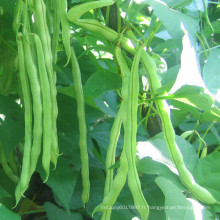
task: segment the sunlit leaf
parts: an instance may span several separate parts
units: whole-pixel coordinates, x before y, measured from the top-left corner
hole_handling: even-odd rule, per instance
[[[216,98],[220,103],[220,49],[217,48],[210,51],[209,57],[207,61],[204,66],[203,73],[204,81],[209,90]]]

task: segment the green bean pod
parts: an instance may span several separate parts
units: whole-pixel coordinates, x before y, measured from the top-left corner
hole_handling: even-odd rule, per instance
[[[56,121],[58,113],[58,110],[56,98],[57,90],[56,92],[55,76],[53,71],[52,62],[51,40],[46,21],[46,9],[43,0],[36,0],[38,1],[34,1],[34,12],[38,29],[39,35],[40,38],[42,43],[45,61],[49,81],[50,85],[50,89],[52,104],[52,127],[55,137],[52,138],[52,148],[54,152],[58,155],[59,154],[58,143],[57,132]],[[50,160],[50,156],[48,159]]]
[[[184,163],[182,155],[176,143],[175,138],[175,134],[170,118],[170,111],[168,106],[165,100],[155,100],[155,105],[159,112],[159,115],[161,119],[164,133],[164,137],[168,147],[171,157],[175,164],[179,173],[180,178],[182,182],[192,193],[196,198],[203,202],[207,204],[219,204],[209,191],[197,184],[192,175],[187,169]],[[156,65],[155,64],[148,54],[144,51],[142,54],[142,61],[146,70],[147,70],[148,76],[150,81],[151,91],[154,95],[155,93],[156,95],[157,89],[161,87],[161,84],[157,75]]]
[[[25,38],[23,39],[24,49],[24,54],[25,60],[28,76],[30,82],[30,86],[32,95],[33,103],[33,114],[34,118],[33,123],[33,140],[30,158],[29,176],[31,176],[35,169],[41,151],[42,135],[42,117],[43,111],[41,95],[41,88],[38,76],[38,73],[37,68],[34,61],[32,57],[31,46],[29,42],[30,40],[29,38]],[[22,183],[21,185],[21,189],[23,187]]]
[[[77,20],[84,14],[89,11],[93,9],[99,8],[111,5],[115,3],[115,0],[101,0],[99,1],[94,1],[85,3],[72,7],[68,12],[67,16],[69,20],[70,21],[74,23]]]
[[[138,105],[139,85],[139,81],[138,68],[143,46],[141,46],[137,51],[134,57],[131,70],[131,75],[129,85],[129,89],[128,93],[129,97],[126,110],[127,110],[126,118],[125,116],[124,120],[125,126],[124,128],[126,133],[128,133],[128,143],[126,146],[126,154],[128,161],[128,184],[131,191],[135,206],[137,207],[137,211],[140,213],[141,219],[146,220],[149,214],[149,208],[141,189],[141,185],[136,167],[136,145],[137,123],[137,115]]]
[[[66,65],[68,64],[71,56],[70,38],[70,31],[69,22],[67,18],[67,0],[62,0],[64,1],[59,1],[60,16],[61,20],[62,32],[62,38],[65,50],[67,57],[67,61]]]
[[[120,166],[118,170],[117,174],[115,177],[110,190],[104,198],[102,203],[97,206],[94,210],[92,214],[92,217],[95,213],[96,212],[105,212],[105,210],[105,208],[114,205],[120,193],[126,182],[128,169],[128,163],[125,150],[124,151],[126,142],[124,144],[122,153],[120,157]],[[101,219],[105,219],[105,213],[104,214]],[[129,136],[125,135],[125,139],[128,139],[128,137]]]
[[[94,209],[93,214],[98,211],[102,211],[103,213],[101,219],[104,220],[109,220],[111,215],[111,209],[102,209],[103,206],[109,207],[113,205],[116,201],[121,191],[125,184],[127,177],[128,168],[128,164],[125,151],[125,147],[128,143],[128,138],[127,133],[125,133],[124,140],[123,151],[120,158],[120,167],[113,181],[113,170],[106,170],[106,179],[105,183],[104,196],[103,202]],[[122,78],[122,92],[121,90],[123,100],[120,107],[112,127],[110,137],[110,145],[109,143],[106,159],[106,169],[115,163],[115,154],[116,146],[120,130],[123,117],[125,113],[125,106],[127,102],[128,98],[128,89],[129,83],[130,71],[124,58],[122,54],[121,49],[119,45],[117,45],[115,51],[115,55],[121,70]],[[126,126],[124,123],[124,127]]]
[[[16,200],[16,204],[18,203],[20,199],[23,194],[24,189],[28,183],[29,182],[30,168],[30,159],[32,143],[32,104],[30,91],[29,87],[28,78],[26,71],[25,62],[25,57],[23,45],[23,37],[22,33],[18,33],[17,36],[17,41],[19,60],[19,72],[21,85],[23,96],[25,112],[25,132],[24,151],[22,169],[19,183],[16,188],[15,192]]]
[[[110,192],[113,182],[113,169],[110,169],[111,166],[115,164],[115,156],[117,144],[120,133],[122,122],[122,115],[123,113],[122,104],[119,109],[113,124],[111,130],[110,135],[110,139],[107,151],[106,158],[106,164],[105,162],[106,170],[106,174],[104,192],[104,198]],[[106,220],[110,218],[106,217],[111,215],[111,209],[108,209],[103,212],[102,217],[101,219],[105,219]]]
[[[81,166],[82,180],[83,188],[82,197],[82,201],[84,205],[88,202],[89,198],[90,191],[89,172],[89,165],[87,147],[87,131],[85,113],[84,98],[82,85],[81,80],[81,75],[80,70],[75,53],[73,47],[71,50],[71,57],[72,71],[74,83],[74,87],[76,95],[77,105],[77,113],[79,124],[79,143],[81,159]]]
[[[117,114],[111,129],[110,135],[110,139],[106,156],[106,165],[105,163],[106,169],[106,178],[105,182],[106,182],[104,191],[104,195],[106,195],[110,190],[112,184],[113,178],[113,169],[110,169],[108,168],[115,164],[115,154],[118,140],[120,133],[122,123],[122,119],[123,109],[120,107]]]
[[[43,145],[42,164],[48,178],[49,174],[50,162],[51,161],[47,159],[50,158],[52,141],[52,134],[53,130],[51,129],[52,127],[52,119],[51,115],[52,109],[52,104],[51,100],[50,87],[47,71],[46,69],[44,55],[42,45],[39,37],[35,34],[34,33],[34,38],[36,46],[37,57],[38,63],[38,68],[39,76],[41,87],[41,91],[43,106]],[[35,170],[36,164],[32,164],[34,165],[31,170],[32,173]]]

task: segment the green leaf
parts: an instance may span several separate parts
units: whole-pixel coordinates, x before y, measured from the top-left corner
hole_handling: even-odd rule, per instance
[[[21,220],[21,217],[17,214],[13,212],[8,209],[2,204],[0,202],[0,219],[3,220]]]
[[[210,92],[215,96],[216,96],[216,99],[220,102],[220,63],[220,49],[217,48],[210,51],[209,57],[207,61],[204,66],[203,71],[203,78],[206,85]]]
[[[9,208],[14,206],[15,204],[15,200],[14,195],[15,185],[9,178],[5,173],[3,169],[1,167],[0,172],[0,180],[1,178],[0,185],[0,203],[2,203],[7,207]]]
[[[75,99],[76,99],[75,91],[74,86],[69,86],[65,87],[62,87],[58,89],[58,92],[65,95],[69,96]],[[95,103],[93,99],[90,95],[85,95],[85,91],[84,93],[84,97],[85,103],[86,104],[94,108],[97,108],[98,110],[98,108]]]
[[[88,94],[92,96],[93,97],[98,97],[105,92],[112,90],[115,90],[121,88],[121,78],[120,76],[108,71],[99,71],[95,73],[88,79],[88,80],[85,86],[85,92],[86,96]]]
[[[174,128],[177,126],[179,126],[186,118],[193,117],[198,120],[201,120],[201,114],[199,110],[193,106],[183,102],[183,101],[174,100],[170,100],[170,104],[175,107],[172,110],[172,120]]]
[[[216,106],[212,97],[206,92],[204,88],[195,86],[194,86],[187,85],[183,86],[179,89],[172,95],[171,94],[171,98],[184,103],[193,107],[198,108],[205,111],[213,116],[214,116],[215,121],[220,119],[220,109]],[[198,115],[194,110],[193,113],[196,118],[199,117],[199,113]]]
[[[79,174],[80,173],[78,168],[74,168],[71,163],[71,161],[61,156],[58,159],[58,161],[56,169],[51,171],[50,174],[49,178],[46,183],[49,187],[50,186],[55,196],[59,201],[60,203],[67,211],[69,214],[70,205],[70,201],[74,190],[75,184]],[[45,173],[40,171],[41,177],[43,180],[45,179],[44,174]]]
[[[51,203],[47,202],[45,203],[44,204],[44,209],[46,210],[47,216],[49,220],[74,220],[72,219],[77,220],[83,220],[83,217],[78,213],[74,213],[72,212],[69,214],[64,210]]]
[[[161,189],[163,192],[165,196],[165,207],[166,219],[174,220],[178,219],[185,220],[191,220],[204,219],[203,217],[205,214],[207,220],[210,219],[211,213],[203,206],[196,201],[192,199],[186,199],[186,198],[182,193],[180,189],[176,187],[176,185],[172,183],[173,182],[169,180],[164,177],[157,177],[155,181]]]
[[[18,144],[23,139],[24,135],[24,116],[22,111],[20,107],[12,98],[1,95],[0,96],[0,104],[1,102],[0,109],[0,140],[5,151],[6,156],[8,157],[10,153],[17,143]],[[13,134],[13,139],[12,137]]]
[[[165,165],[173,172],[177,174],[178,173],[176,169],[175,165],[172,160],[166,143],[162,132],[144,142],[138,142],[137,148],[138,156],[141,158],[146,157],[150,157],[155,161],[159,162]],[[181,137],[176,135],[176,142],[183,156],[183,159],[186,165],[187,169],[191,172],[193,171],[195,167],[198,160],[198,157],[195,151],[193,146],[191,144]]]
[[[169,93],[172,94],[182,87],[183,86],[188,85],[192,85],[201,87],[206,88],[201,76],[199,62],[198,64],[198,59],[194,42],[190,36],[188,31],[183,23],[182,28],[184,32],[185,30],[185,33],[182,39],[182,43],[183,47],[181,55],[181,67],[179,71],[175,82],[172,88]]]
[[[181,182],[177,175],[174,174],[167,166],[162,163],[158,162],[154,160],[150,157],[144,157],[144,158],[136,162],[137,167],[138,171],[147,174],[156,174],[156,175],[165,177],[173,182],[179,189],[184,190],[185,188],[185,187]]]
[[[15,0],[11,0],[3,1],[5,0],[0,0],[0,5],[2,6],[6,13],[9,13],[13,18],[15,5]]]
[[[175,10],[171,9],[164,4],[163,2],[151,0],[149,0],[145,2],[153,7],[155,15],[161,20],[161,21],[167,30],[174,40],[176,40],[177,43],[181,48],[180,43],[181,41],[184,33],[182,29],[181,28],[182,23],[185,27],[192,35],[195,34],[199,27],[198,25],[198,21],[197,21],[186,15]]]
[[[220,159],[220,152],[215,152],[207,156],[200,160],[199,161],[196,167],[194,172],[194,176],[196,180],[200,185],[204,187],[219,201],[220,201],[220,183],[219,185],[220,179],[220,165],[219,167]]]

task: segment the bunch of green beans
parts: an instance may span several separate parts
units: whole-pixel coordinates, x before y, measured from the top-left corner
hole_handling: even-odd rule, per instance
[[[132,48],[128,43],[130,38],[123,37],[120,41],[123,48],[130,53],[134,55],[134,59],[131,72],[131,78],[128,91],[126,91],[130,98],[127,102],[123,122],[125,129],[125,140],[130,139],[129,143],[124,144],[120,160],[120,167],[117,174],[113,180],[113,174],[109,171],[106,172],[106,181],[103,202],[95,208],[93,214],[97,211],[103,211],[102,219],[110,219],[110,214],[102,210],[102,206],[112,206],[115,202],[120,192],[124,185],[124,175],[120,174],[122,168],[126,174],[128,171],[128,184],[131,190],[135,204],[141,204],[145,209],[144,211],[139,210],[142,219],[147,219],[149,210],[146,202],[141,190],[135,163],[136,147],[136,127],[138,95],[138,83],[137,79],[138,75],[137,69],[140,58],[147,72],[150,83],[151,93],[156,96],[156,92],[161,86],[154,62],[142,46],[138,47],[135,43],[136,48]],[[199,200],[207,204],[220,204],[209,191],[197,184],[192,175],[187,169],[184,163],[182,155],[175,141],[175,133],[171,122],[169,108],[165,100],[155,100],[154,103],[161,119],[163,128],[164,136],[166,142],[172,159],[177,167],[181,181],[192,193]],[[115,42],[118,38],[118,34],[113,30],[93,19],[79,19],[83,14],[89,10],[105,6],[111,5],[115,2],[113,0],[105,1],[101,0],[78,5],[70,9],[67,14],[69,21],[79,26],[88,30],[99,34],[111,42]],[[110,136],[110,143],[108,152],[112,153],[111,155],[107,153],[106,164],[106,170],[114,161],[114,148],[117,141],[119,128],[121,123],[119,119],[120,109],[113,125],[113,126],[117,126],[116,132]],[[122,65],[117,55],[116,56],[122,71],[126,65]],[[129,130],[129,135],[126,136],[126,129]]]
[[[59,14],[59,8],[54,6],[55,5],[54,1],[44,0],[31,1],[29,0],[18,0],[15,20],[13,24],[16,32],[18,50],[20,79],[23,97],[23,101],[22,105],[25,112],[25,128],[24,151],[20,178],[15,191],[16,205],[27,189],[32,175],[36,168],[39,157],[42,151],[42,166],[45,171],[45,181],[48,179],[50,171],[50,162],[52,162],[56,168],[57,160],[59,154],[56,123],[58,111],[56,97],[56,80],[55,73],[53,69],[53,62],[56,63],[57,44],[59,37],[59,27],[60,23]],[[51,9],[56,8],[57,22],[59,24],[53,24],[51,17]],[[51,45],[51,34],[53,34],[53,44]],[[22,32],[17,31],[22,27]],[[53,27],[57,28],[55,33]],[[34,22],[32,21],[32,17],[34,17]],[[50,28],[47,27],[49,23]],[[53,47],[53,56],[52,53],[52,49]]]

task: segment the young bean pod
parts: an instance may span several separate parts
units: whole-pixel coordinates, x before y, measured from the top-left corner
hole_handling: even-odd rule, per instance
[[[81,80],[81,75],[79,66],[73,47],[71,50],[71,57],[72,71],[74,82],[74,87],[76,95],[77,105],[77,113],[79,124],[79,143],[81,159],[81,166],[82,180],[83,188],[82,197],[82,201],[84,205],[88,202],[89,198],[90,191],[89,172],[89,165],[87,147],[87,131],[85,113],[84,98],[82,85]]]
[[[70,21],[74,23],[76,21],[84,14],[89,11],[93,9],[99,8],[111,5],[115,3],[115,0],[101,0],[99,1],[94,1],[85,3],[72,7],[68,12],[67,16],[69,20]]]
[[[47,159],[50,158],[51,150],[52,138],[52,134],[53,130],[51,129],[52,127],[52,119],[51,115],[52,109],[52,105],[50,91],[50,86],[47,72],[45,64],[44,55],[42,45],[40,39],[38,35],[34,34],[34,38],[36,46],[37,57],[38,63],[38,69],[40,82],[41,86],[41,90],[43,106],[43,146],[42,163],[43,167],[47,174],[48,177],[49,173],[49,162],[51,162]],[[34,165],[31,168],[31,173],[35,171],[36,164],[32,164]]]
[[[41,95],[41,88],[38,76],[38,73],[36,65],[33,59],[32,54],[30,42],[30,40],[27,35],[23,40],[24,48],[24,52],[25,62],[29,79],[33,102],[33,114],[34,118],[33,123],[33,141],[32,145],[31,152],[28,156],[27,161],[29,160],[30,162],[28,166],[29,172],[29,177],[31,176],[35,169],[41,151],[42,135],[42,115],[43,111]],[[21,182],[21,188],[26,190],[27,186],[22,184],[22,180]],[[26,184],[30,183],[26,180]],[[23,163],[22,170],[24,165]]]
[[[212,195],[209,191],[197,184],[192,175],[185,166],[182,155],[176,143],[175,138],[175,134],[170,118],[170,111],[168,106],[165,100],[155,100],[155,104],[162,122],[163,129],[164,133],[164,137],[168,147],[171,157],[175,164],[179,173],[180,178],[182,182],[192,193],[196,198],[203,202],[207,204],[214,204],[219,203]],[[155,64],[146,51],[143,51],[142,56],[142,61],[144,66],[147,71],[150,82],[150,85],[152,94],[156,94],[157,89],[161,87],[161,83],[160,83]]]
[[[23,45],[23,37],[22,33],[18,33],[17,36],[17,41],[19,60],[19,72],[21,85],[23,96],[25,112],[25,134],[24,149],[23,162],[21,174],[19,183],[16,188],[15,193],[16,200],[16,204],[18,203],[20,199],[23,194],[24,189],[28,183],[29,182],[30,164],[30,159],[32,143],[32,104],[30,91],[29,86],[27,73],[26,72],[25,57]]]
[[[41,40],[43,48],[44,55],[47,72],[50,85],[50,89],[52,104],[52,127],[54,135],[53,134],[52,143],[52,149],[57,155],[59,154],[58,143],[57,132],[56,121],[58,113],[58,109],[57,105],[56,96],[57,92],[56,91],[55,76],[53,70],[52,64],[52,60],[51,41],[50,36],[46,22],[46,12],[45,5],[43,0],[37,0],[39,1],[34,1],[34,12],[38,29],[39,36]],[[48,177],[48,172],[47,175],[46,180]],[[47,159],[50,160],[50,157]]]
[[[138,106],[139,84],[139,77],[138,70],[139,62],[141,57],[142,51],[144,45],[138,48],[137,52],[134,57],[131,70],[131,78],[130,76],[128,95],[130,98],[128,99],[127,108],[126,107],[127,113],[124,119],[125,126],[125,130],[128,134],[128,143],[126,146],[126,154],[128,161],[128,184],[132,194],[134,201],[135,206],[137,207],[137,211],[140,213],[141,219],[147,219],[149,214],[149,208],[147,203],[142,192],[139,178],[136,166],[136,146],[137,124],[137,114]],[[141,208],[138,209],[138,207],[143,207]]]
[[[126,155],[125,149],[128,144],[129,139],[128,135],[131,135],[125,132],[124,140],[123,149],[122,153],[120,157],[120,167],[113,181],[113,170],[106,171],[106,177],[103,202],[94,209],[93,214],[98,211],[102,211],[103,213],[101,219],[104,220],[109,220],[111,213],[111,209],[106,210],[101,208],[105,206],[109,207],[113,206],[126,182],[128,169],[128,163]],[[120,130],[122,119],[126,112],[125,106],[128,101],[128,93],[129,83],[130,71],[124,58],[121,51],[120,45],[118,44],[115,49],[115,55],[121,71],[122,77],[122,102],[120,108],[118,112],[111,130],[110,142],[107,153],[106,160],[106,169],[112,165],[109,164],[113,164],[115,160],[115,150],[118,137]],[[123,124],[125,130],[127,125],[124,120]]]

